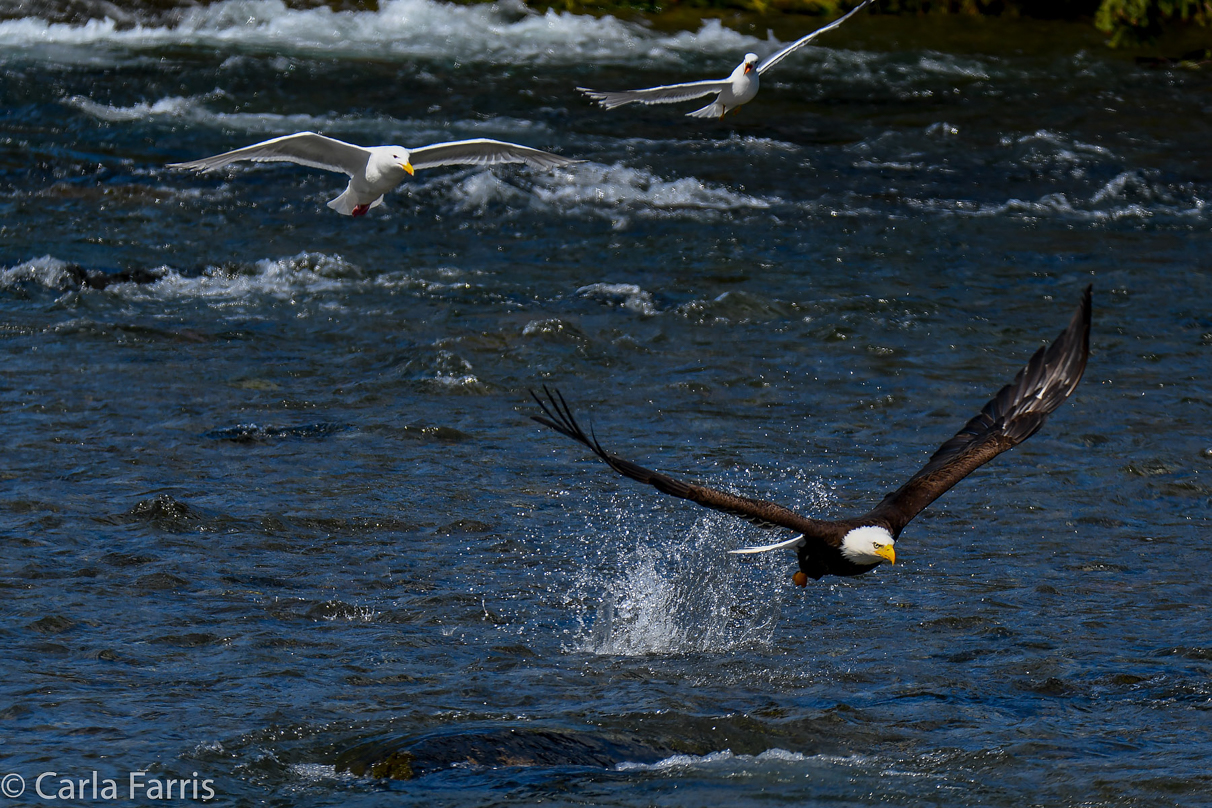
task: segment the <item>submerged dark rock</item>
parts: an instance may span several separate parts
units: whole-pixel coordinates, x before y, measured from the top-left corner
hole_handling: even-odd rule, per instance
[[[403,429],[405,436],[445,442],[458,442],[471,439],[471,435],[451,427],[438,426],[406,425]]]
[[[476,534],[485,533],[493,530],[494,526],[485,522],[473,519],[460,519],[446,525],[436,528],[434,533],[441,535]]]
[[[186,587],[188,583],[185,579],[167,572],[157,572],[142,576],[138,579],[136,584],[139,589],[147,591],[175,591]]]
[[[176,521],[191,518],[192,510],[184,503],[178,501],[166,494],[161,494],[151,499],[140,501],[129,510],[125,515],[138,519],[149,521],[169,520]]]
[[[253,423],[212,430],[205,433],[205,437],[215,440],[222,440],[240,443],[256,443],[291,438],[305,439],[310,438],[320,438],[350,430],[352,426],[344,424],[321,422],[322,423],[283,427],[273,426],[264,426]]]
[[[101,520],[112,523],[145,523],[160,529],[177,532],[193,530],[200,518],[189,506],[167,494],[161,493],[149,499],[139,501],[124,513],[106,517]],[[119,556],[112,561],[118,566],[133,566],[155,559],[147,558]]]
[[[228,528],[233,522],[231,517],[202,510],[175,499],[167,493],[160,493],[153,497],[138,501],[126,512],[96,518],[98,522],[112,524],[142,524],[170,533],[215,532]],[[111,552],[102,558],[105,563],[118,567],[132,567],[156,561],[155,557],[147,555],[134,555],[116,552]]]
[[[77,625],[76,621],[61,615],[51,615],[39,619],[29,624],[30,628],[40,633],[50,635],[60,634],[73,628]]]
[[[142,269],[133,269],[111,272],[100,270],[88,270],[78,265],[70,264],[63,268],[70,282],[74,282],[78,288],[87,289],[103,290],[111,285],[124,283],[145,284],[155,283],[163,277],[163,271]]]
[[[336,769],[358,775],[385,779],[408,780],[457,766],[493,768],[500,767],[551,767],[566,766],[608,768],[622,762],[652,763],[676,754],[677,750],[651,745],[635,738],[618,735],[515,727],[445,731],[409,738],[394,735],[368,741],[340,753],[336,762]]]

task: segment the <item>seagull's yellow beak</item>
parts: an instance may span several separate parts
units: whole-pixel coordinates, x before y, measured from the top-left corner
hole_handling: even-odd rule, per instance
[[[895,548],[891,545],[884,545],[875,550],[876,554],[889,561],[890,564],[895,565]]]
[[[414,174],[414,169],[410,162],[406,161],[402,163],[401,162],[400,167],[407,172],[410,176]]]

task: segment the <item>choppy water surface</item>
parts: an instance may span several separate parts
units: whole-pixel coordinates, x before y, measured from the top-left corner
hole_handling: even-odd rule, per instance
[[[747,49],[766,53],[815,21],[664,31],[607,18],[394,0],[375,13],[290,10],[271,0],[228,0],[170,15],[110,22],[31,17],[0,21],[0,398],[6,434],[0,507],[4,607],[0,763],[3,772],[209,777],[224,804],[342,805],[1071,804],[1189,805],[1211,801],[1212,640],[1207,622],[1212,322],[1212,73],[1143,69],[1102,49],[1083,27],[863,18],[770,74],[758,99],[723,124],[682,118],[692,106],[601,112],[574,93],[577,84],[609,89],[724,74]],[[897,567],[795,589],[791,553],[741,560],[723,552],[770,536],[615,478],[574,444],[531,423],[527,387],[558,384],[612,449],[650,465],[827,515],[868,507],[907,476],[1063,325],[1089,282],[1096,284],[1093,352],[1085,382],[1039,434],[947,494],[902,535]],[[200,178],[163,167],[303,128],[369,144],[494,136],[586,159],[564,171],[445,169],[423,172],[367,217],[352,221],[325,208],[344,180],[290,166],[243,166]]]

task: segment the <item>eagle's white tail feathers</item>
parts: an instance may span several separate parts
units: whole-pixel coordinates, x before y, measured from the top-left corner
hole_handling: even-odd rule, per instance
[[[766,552],[785,548],[796,547],[804,541],[804,537],[802,534],[785,541],[769,545],[748,547],[729,551],[730,554],[752,554]]]

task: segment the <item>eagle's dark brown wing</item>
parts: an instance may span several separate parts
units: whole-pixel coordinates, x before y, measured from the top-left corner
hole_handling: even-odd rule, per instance
[[[683,482],[643,467],[608,452],[603,448],[594,436],[587,435],[577,422],[562,395],[544,386],[547,402],[532,390],[531,394],[547,416],[530,416],[533,420],[583,444],[619,474],[654,487],[663,493],[692,501],[700,505],[737,516],[763,528],[781,527],[826,540],[840,541],[839,531],[830,523],[804,517],[778,504],[739,496],[715,489]]]
[[[1088,359],[1092,287],[1087,287],[1080,304],[1067,327],[1049,347],[1039,349],[1011,383],[1002,388],[958,433],[939,448],[924,467],[899,489],[888,496],[863,519],[888,523],[895,536],[912,519],[937,498],[974,470],[994,457],[1027,439],[1041,427],[1049,414],[1069,397],[1082,377]]]

